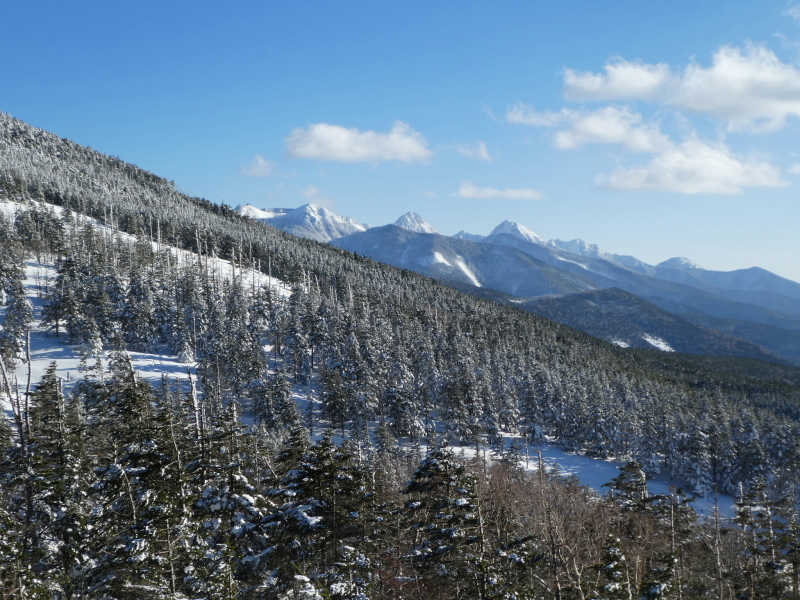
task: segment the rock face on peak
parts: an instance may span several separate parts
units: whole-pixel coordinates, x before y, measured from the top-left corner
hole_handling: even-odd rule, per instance
[[[584,256],[599,258],[607,258],[607,254],[601,251],[597,244],[587,244],[583,239],[576,239],[568,241],[556,239],[547,242],[551,245],[555,246],[572,253]]]
[[[351,234],[365,231],[369,227],[348,217],[343,217],[315,204],[307,204],[295,209],[273,209],[261,210],[249,205],[238,208],[241,213],[263,221],[276,228],[291,234],[325,243]],[[263,212],[264,216],[256,216]]]
[[[547,242],[550,246],[556,247],[576,255],[592,258],[597,258],[617,263],[618,264],[638,271],[649,276],[653,274],[653,270],[651,266],[630,255],[622,255],[610,253],[601,250],[597,244],[590,244],[581,239],[577,239],[566,241],[558,239],[552,239]]]
[[[494,243],[494,240],[504,235],[508,235],[530,242],[540,244],[545,244],[546,242],[531,230],[524,226],[512,221],[506,220],[497,226],[483,241],[491,243]]]
[[[439,234],[440,232],[427,223],[420,215],[414,212],[408,212],[399,218],[394,224],[395,225],[404,229],[418,233]]]
[[[453,238],[458,239],[463,239],[474,242],[478,242],[482,240],[486,237],[482,235],[469,233],[463,230],[462,230],[452,236]]]

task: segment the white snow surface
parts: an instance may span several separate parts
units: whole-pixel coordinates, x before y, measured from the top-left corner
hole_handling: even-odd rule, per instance
[[[421,266],[426,267],[436,264],[441,264],[450,267],[452,267],[451,263],[447,261],[441,253],[437,251],[432,254],[432,255],[419,259],[418,262]]]
[[[399,218],[394,224],[394,225],[414,232],[428,234],[437,234],[441,233],[429,224],[418,214],[414,212],[408,212]]]
[[[648,334],[643,334],[642,339],[657,349],[667,352],[674,352],[674,350],[669,344],[669,343],[662,339]]]
[[[624,348],[628,348],[630,345],[626,342],[622,340],[614,339],[615,340],[611,340],[611,343],[619,347]]]
[[[603,486],[619,475],[619,468],[626,464],[625,460],[591,458],[580,454],[570,453],[551,443],[539,445],[530,444],[525,450],[527,454],[522,460],[521,465],[526,471],[535,472],[539,469],[539,452],[544,466],[549,471],[554,470],[563,476],[575,476],[584,485],[603,494],[609,489]],[[648,489],[651,494],[669,494],[677,488],[682,488],[691,497],[691,490],[683,488],[681,483],[663,475],[658,475],[648,479]],[[708,517],[713,515],[715,502],[713,498],[697,498],[691,505],[701,516]],[[720,515],[724,518],[733,518],[735,514],[734,498],[730,496],[720,495],[719,500]],[[449,447],[458,456],[462,456],[466,459],[476,457],[476,447],[458,447]],[[482,447],[477,452],[481,457],[491,461],[491,452]],[[510,442],[512,435],[506,439]]]

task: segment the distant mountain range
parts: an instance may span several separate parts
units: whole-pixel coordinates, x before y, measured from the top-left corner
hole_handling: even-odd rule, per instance
[[[583,240],[545,240],[521,224],[504,220],[486,237],[462,231],[451,237],[441,234],[416,213],[407,213],[390,225],[373,228],[310,203],[295,209],[258,209],[249,205],[238,207],[240,213],[265,222],[288,233],[331,244],[382,262],[421,273],[485,297],[496,291],[511,298],[499,298],[619,345],[655,347],[696,354],[747,357],[800,364],[800,284],[757,267],[727,272],[706,270],[685,257],[677,257],[652,266],[632,256],[607,253]]]

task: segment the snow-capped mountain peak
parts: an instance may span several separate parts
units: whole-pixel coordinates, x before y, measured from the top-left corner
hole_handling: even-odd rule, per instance
[[[269,209],[263,210],[248,205],[238,208],[240,213],[266,222],[272,226],[292,234],[321,242],[326,242],[356,233],[365,231],[368,227],[348,217],[342,217],[323,207],[313,204],[307,204],[294,209]]]
[[[427,223],[420,215],[414,212],[408,212],[399,218],[393,225],[418,233],[439,234],[440,232]]]
[[[506,220],[496,227],[491,233],[489,237],[501,234],[506,234],[514,236],[533,243],[541,244],[545,244],[545,241],[532,231],[524,226],[512,221]]]
[[[659,264],[658,266],[670,267],[684,269],[698,269],[703,270],[703,267],[695,263],[689,259],[684,257],[673,257]]]
[[[267,220],[290,212],[295,209],[285,208],[260,209],[250,204],[245,205],[239,205],[236,207],[236,211],[245,216],[258,220]]]

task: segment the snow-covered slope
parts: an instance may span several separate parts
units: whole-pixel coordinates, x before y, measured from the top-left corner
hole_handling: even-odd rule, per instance
[[[325,243],[355,233],[364,231],[369,227],[348,217],[343,217],[315,204],[307,204],[295,209],[279,209],[263,210],[247,205],[238,209],[240,213],[265,222],[272,226],[291,234]]]
[[[399,218],[394,224],[395,225],[404,229],[418,233],[435,234],[439,234],[440,232],[427,223],[419,214],[412,212],[408,212]]]

